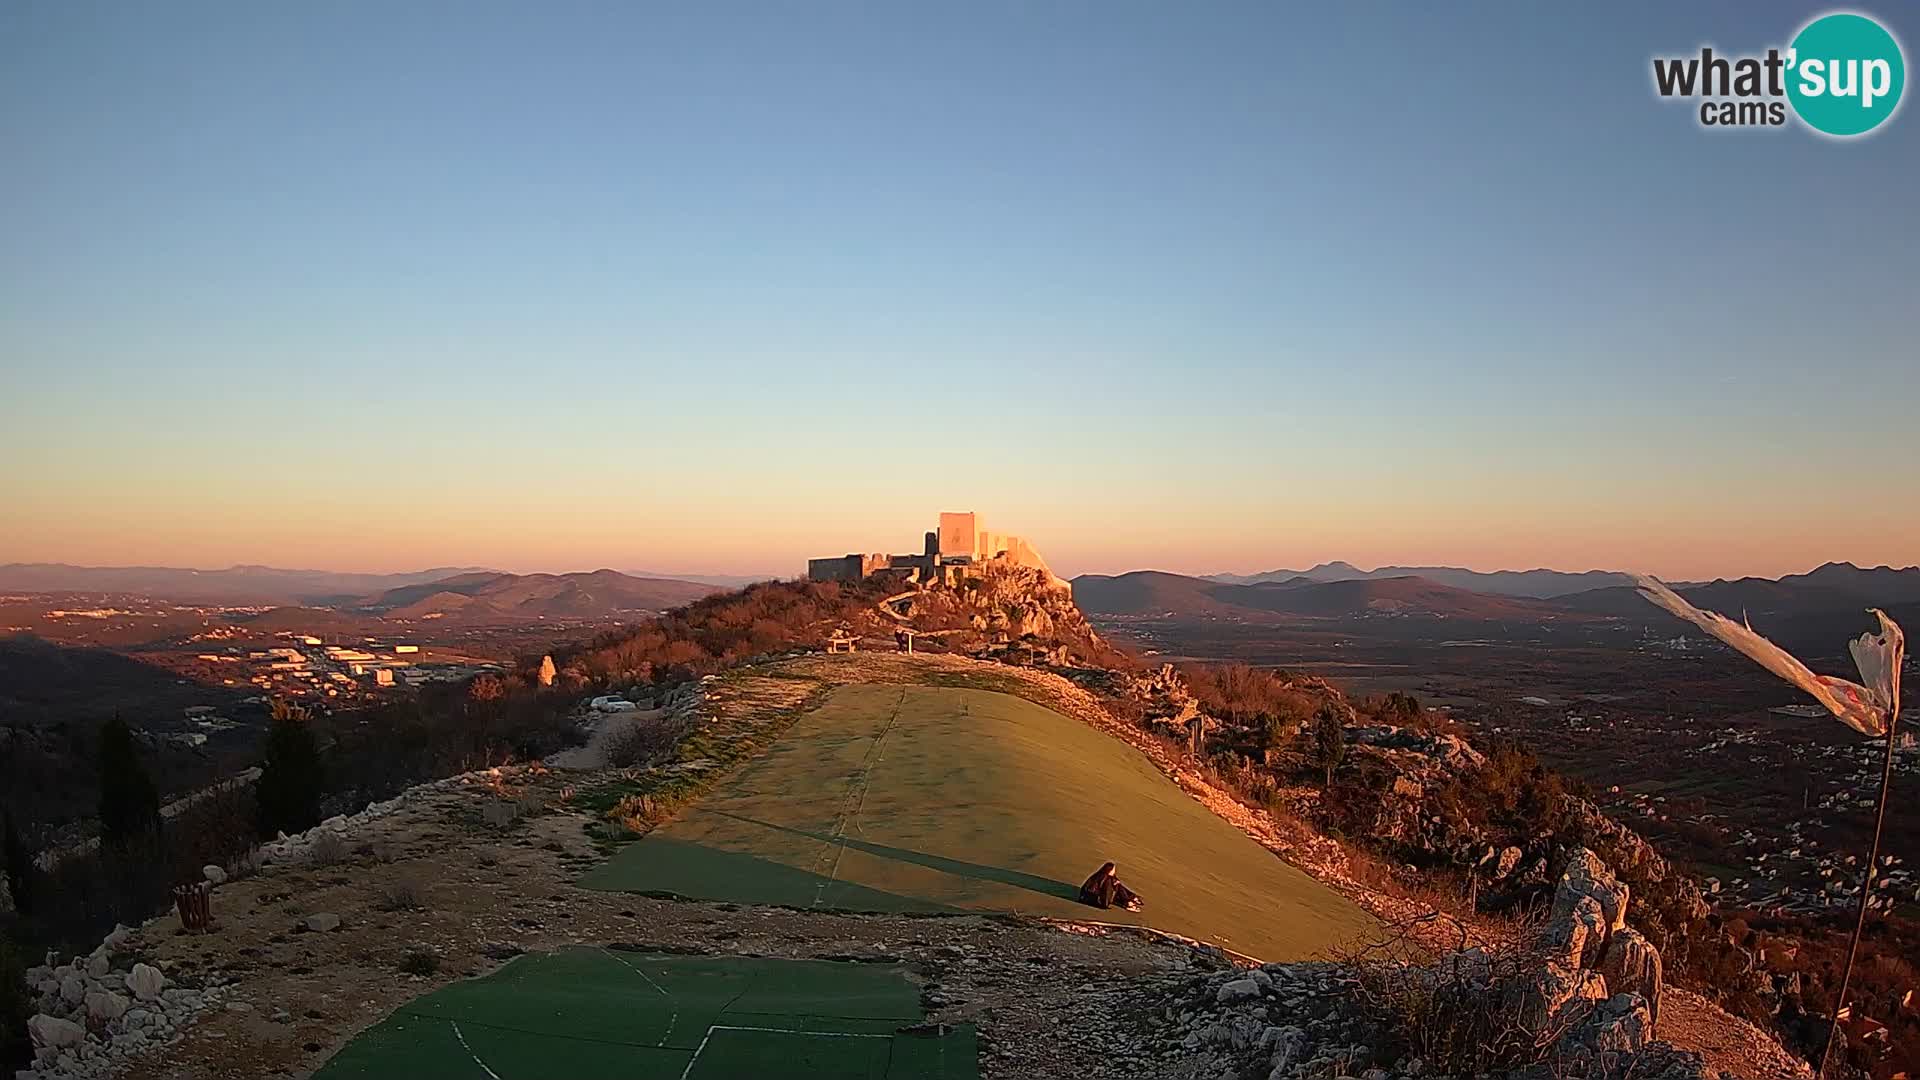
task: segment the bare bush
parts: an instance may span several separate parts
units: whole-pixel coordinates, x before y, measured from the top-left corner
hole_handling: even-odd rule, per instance
[[[1514,949],[1494,953],[1476,948],[1455,952],[1427,965],[1386,958],[1363,959],[1354,964],[1353,1000],[1366,1014],[1403,1044],[1398,1050],[1418,1057],[1436,1072],[1459,1075],[1486,1075],[1543,1064],[1558,1036],[1563,1034],[1570,1018],[1541,1016],[1541,1001],[1532,985],[1542,967],[1542,959]]]
[[[669,756],[682,730],[681,724],[666,720],[637,720],[610,736],[604,744],[609,762],[612,766],[622,768],[651,766]]]
[[[441,964],[440,956],[430,950],[422,948],[416,948],[410,950],[402,957],[397,966],[401,972],[412,975],[430,976],[438,972]]]
[[[415,882],[404,880],[391,882],[380,889],[378,905],[381,910],[389,912],[408,912],[422,910],[425,906],[425,893]]]
[[[312,843],[308,852],[308,860],[312,866],[325,868],[339,865],[349,861],[353,856],[352,850],[346,841],[335,832],[323,832]]]
[[[635,833],[644,833],[669,818],[684,801],[684,796],[661,792],[647,795],[634,794],[621,797],[615,805],[604,814],[605,819]]]

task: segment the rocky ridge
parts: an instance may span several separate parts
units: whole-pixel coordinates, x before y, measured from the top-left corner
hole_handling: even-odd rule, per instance
[[[1622,1077],[1703,1080],[1730,1075],[1712,1073],[1700,1057],[1653,1038],[1663,987],[1658,953],[1626,921],[1629,892],[1592,853],[1582,850],[1572,859],[1556,888],[1552,915],[1530,948],[1502,954],[1474,946],[1421,963],[1368,958],[1346,963],[1272,964],[1195,976],[1171,989],[1160,1009],[1163,1039],[1203,1063],[1201,1074],[1270,1080],[1348,1077],[1376,1080],[1465,1076],[1599,1080]]]

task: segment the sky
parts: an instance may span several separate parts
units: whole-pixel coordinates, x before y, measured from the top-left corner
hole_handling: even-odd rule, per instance
[[[1920,476],[1911,435],[1919,389],[1920,116],[1909,105],[1872,136],[1842,143],[1799,128],[1713,133],[1651,90],[1651,56],[1782,47],[1820,5],[1267,4],[814,2],[130,4],[29,0],[0,8],[0,562],[408,569],[439,565],[795,574],[811,554],[914,549],[939,510],[975,509],[993,529],[1030,536],[1060,572],[1262,570],[1321,562],[1631,568],[1687,579],[1800,571],[1826,561],[1920,563]],[[1920,15],[1888,4],[1873,13],[1915,52]]]

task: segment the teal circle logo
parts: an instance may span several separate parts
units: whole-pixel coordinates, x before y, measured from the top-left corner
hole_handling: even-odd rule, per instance
[[[1813,20],[1796,35],[1788,51],[1788,96],[1795,113],[1812,128],[1829,136],[1848,137],[1866,134],[1887,120],[1897,110],[1904,87],[1904,56],[1897,40],[1875,20],[1855,13],[1834,13]]]

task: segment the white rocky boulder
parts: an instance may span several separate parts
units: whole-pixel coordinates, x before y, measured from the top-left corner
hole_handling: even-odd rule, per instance
[[[86,1032],[83,1026],[75,1022],[44,1014],[38,1014],[29,1019],[27,1025],[34,1047],[60,1048],[80,1045],[84,1041]]]
[[[1624,928],[1628,899],[1628,889],[1591,850],[1580,848],[1575,851],[1556,888],[1550,919],[1556,922],[1568,915],[1580,896],[1591,897],[1601,905],[1607,931]]]
[[[1520,1022],[1529,1031],[1539,1032],[1566,1028],[1583,1016],[1596,1003],[1607,998],[1605,981],[1593,971],[1570,968],[1550,959],[1539,974],[1522,990],[1520,998]]]
[[[90,1018],[104,1023],[119,1019],[126,1014],[129,1008],[129,1001],[124,995],[106,990],[96,990],[88,993],[85,999],[87,1014]]]
[[[77,973],[69,973],[62,978],[60,986],[60,995],[63,1001],[69,1005],[78,1005],[83,1002],[87,989],[85,977]]]
[[[1658,950],[1637,930],[1627,928],[1614,932],[1596,968],[1606,980],[1610,990],[1616,994],[1633,993],[1644,999],[1650,1020],[1657,1023],[1663,982],[1663,962]]]
[[[1598,1059],[1604,1072],[1613,1072],[1608,1066],[1631,1060],[1643,1050],[1652,1037],[1654,1024],[1646,1002],[1638,994],[1619,993],[1598,1004],[1579,1026],[1559,1040],[1562,1059],[1573,1062]]]
[[[217,864],[208,864],[202,867],[203,878],[210,884],[216,886],[223,884],[227,881],[227,872]]]
[[[1227,1004],[1258,999],[1261,995],[1261,985],[1251,977],[1228,981],[1221,984],[1216,993],[1216,1001],[1221,1004]]]
[[[135,965],[127,977],[127,986],[136,998],[142,1001],[152,1001],[158,997],[166,982],[164,975],[157,969],[145,963]]]
[[[1552,960],[1571,969],[1587,967],[1599,956],[1606,936],[1606,919],[1601,903],[1589,895],[1572,896],[1565,910],[1556,902],[1554,916],[1542,933],[1542,942]]]

